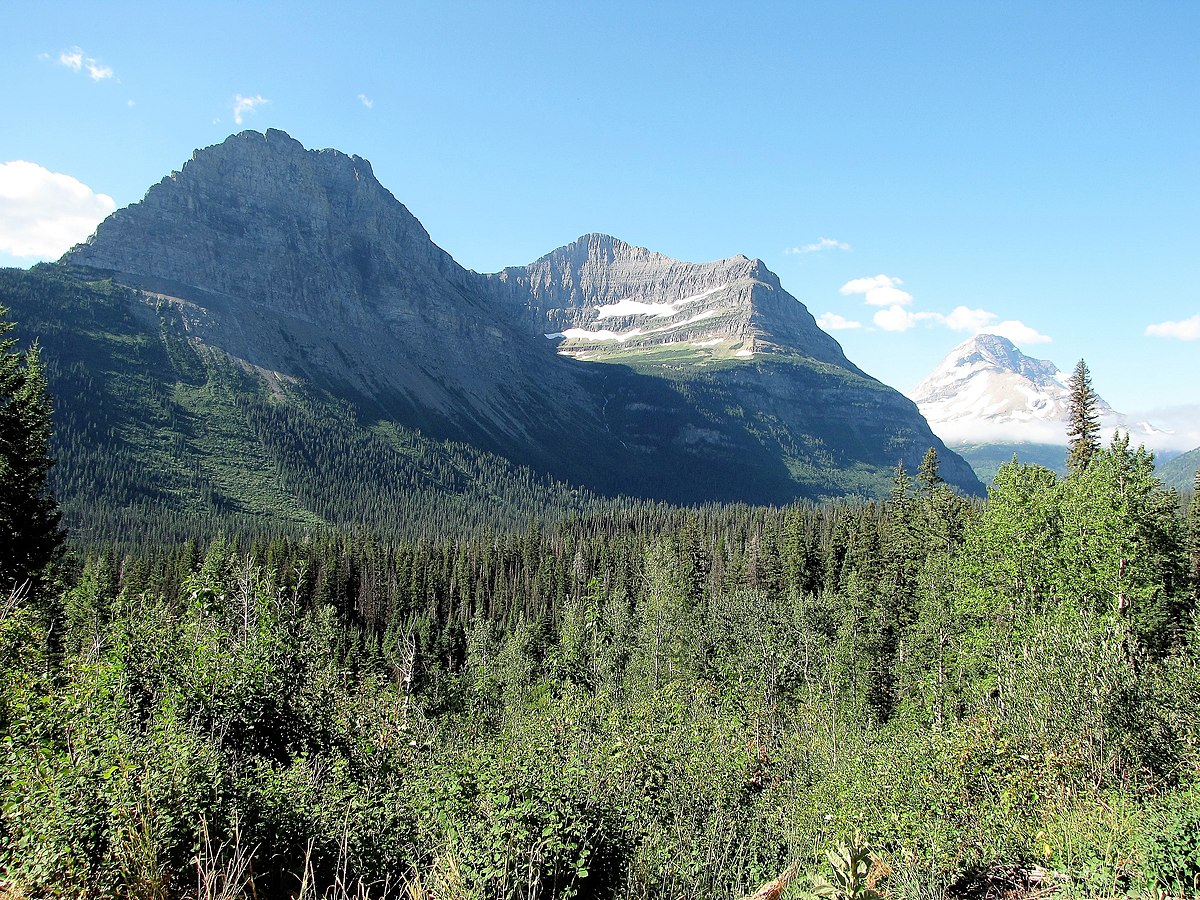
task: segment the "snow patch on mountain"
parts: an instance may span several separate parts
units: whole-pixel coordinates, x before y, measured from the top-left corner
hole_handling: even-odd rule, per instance
[[[735,346],[782,357],[802,357],[864,374],[846,359],[840,344],[821,329],[801,301],[784,291],[778,277],[759,260],[740,255],[704,263],[683,262],[602,234],[589,234],[526,265],[506,268],[500,272],[483,276],[495,301],[504,304],[531,328],[560,342],[557,350],[561,355],[576,356],[618,349],[617,357],[625,361],[631,353],[645,351],[651,360],[669,340],[698,348],[693,361],[731,357]],[[696,347],[695,340],[723,339],[709,348]]]
[[[645,315],[657,317],[669,317],[677,314],[685,307],[725,289],[729,286],[727,282],[714,288],[677,300],[666,302],[649,302],[633,298],[622,299],[615,303],[606,304],[596,307],[596,319],[601,320],[606,318]]]
[[[608,329],[593,330],[581,328],[568,328],[561,332],[547,333],[543,335],[548,339],[554,340],[561,339],[566,340],[598,342],[614,342],[623,343],[634,338],[650,335],[667,333],[692,324],[720,315],[722,310],[707,310],[689,318],[657,328],[645,329],[639,327],[625,332],[618,333]],[[721,339],[717,339],[714,343],[719,343]]]
[[[579,328],[571,328],[564,331],[544,335],[549,339],[560,339],[605,342],[623,342],[642,335],[642,329],[636,329],[623,333],[618,333],[605,329],[595,331]]]

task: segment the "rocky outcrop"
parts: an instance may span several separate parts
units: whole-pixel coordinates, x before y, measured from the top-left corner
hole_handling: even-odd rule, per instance
[[[798,355],[854,369],[835,340],[820,329],[805,306],[781,288],[778,278],[760,261],[741,256],[701,264],[676,260],[603,234],[588,234],[526,266],[508,268],[486,278],[490,290],[503,303],[517,310],[531,328],[561,342],[560,352],[585,356],[598,349],[615,349],[628,352],[680,343],[696,348],[717,348],[744,359],[759,353]]]
[[[622,436],[623,447],[645,454],[661,453],[665,442],[689,458],[705,457],[724,484],[709,487],[706,495],[681,495],[699,503],[730,487],[729,482],[749,477],[764,485],[757,497],[786,501],[789,490],[808,496],[881,493],[883,476],[901,460],[914,471],[927,448],[935,447],[943,457],[942,475],[968,493],[980,489],[972,470],[932,433],[912,401],[867,375],[846,358],[838,342],[820,329],[805,306],[781,287],[779,280],[761,261],[739,256],[707,263],[682,262],[603,234],[588,234],[530,264],[485,276],[486,288],[532,332],[554,340],[561,354],[583,360],[619,363],[683,386],[687,404],[660,397],[652,403],[623,389],[605,400],[606,423]],[[744,499],[744,495],[725,493],[721,499]]]

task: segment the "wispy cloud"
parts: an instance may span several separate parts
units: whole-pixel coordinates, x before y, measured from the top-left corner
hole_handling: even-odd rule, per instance
[[[81,71],[83,62],[83,53],[81,49],[77,47],[70,50],[65,50],[60,53],[58,62],[62,65],[77,72]]]
[[[375,105],[375,101],[363,93],[357,94],[357,98],[362,105],[368,109],[373,109]]]
[[[1146,326],[1144,334],[1147,336],[1190,341],[1200,340],[1200,313],[1187,319],[1176,321],[1166,321]]]
[[[995,313],[982,309],[971,309],[965,306],[958,306],[947,315],[940,317],[940,322],[951,330],[975,334],[986,332],[1008,338],[1015,343],[1024,345],[1050,343],[1053,339],[1020,321],[1011,319],[999,321],[1000,317]]]
[[[884,331],[901,332],[909,330],[921,322],[926,321],[936,322],[943,318],[940,314],[931,312],[912,312],[897,303],[885,309],[875,312],[872,319],[876,326]]]
[[[18,160],[0,163],[0,250],[17,257],[36,259],[55,259],[78,242],[85,240],[102,220],[116,209],[113,197],[98,193],[71,176],[52,172],[32,162]]]
[[[244,117],[254,113],[259,106],[269,103],[270,101],[260,95],[256,95],[251,97],[247,97],[237,94],[234,99],[232,110],[235,123],[239,125],[243,124]]]
[[[861,328],[862,324],[857,321],[849,320],[838,314],[831,312],[827,312],[816,318],[818,326],[825,331],[846,330]]]
[[[1052,339],[1018,320],[999,320],[999,316],[989,311],[958,306],[948,314],[929,311],[911,311],[899,305],[893,305],[874,314],[873,321],[877,327],[884,331],[901,332],[909,330],[922,322],[970,334],[988,333],[1000,335],[1022,345],[1049,343]]]
[[[947,314],[931,311],[919,311],[910,309],[914,299],[910,293],[899,288],[904,282],[898,277],[882,274],[875,276],[857,278],[846,283],[838,290],[843,296],[862,295],[866,305],[884,307],[872,314],[872,322],[877,329],[890,332],[905,332],[921,324],[944,327],[954,331],[976,334],[986,332],[1004,336],[1018,344],[1028,345],[1052,342],[1051,338],[1018,320],[1000,320],[1000,315],[981,308],[971,308],[960,305]],[[838,325],[821,325],[828,330]],[[856,327],[854,324],[840,327]],[[826,316],[836,315],[828,312]]]
[[[904,282],[898,277],[881,274],[876,276],[858,278],[845,283],[838,292],[846,296],[858,294],[864,295],[866,304],[874,306],[908,305],[912,303],[912,295],[898,288]]]
[[[1006,320],[990,325],[980,330],[1007,338],[1019,345],[1043,344],[1052,342],[1052,338],[1039,332],[1035,329],[1018,320]]]
[[[829,250],[851,251],[851,244],[825,237],[821,237],[817,241],[804,245],[787,248],[784,252],[790,255],[795,254],[804,255]]]
[[[951,330],[976,333],[986,330],[988,325],[998,319],[998,315],[982,309],[973,309],[960,305],[943,318],[943,324]]]
[[[96,59],[85,54],[81,48],[77,46],[60,52],[58,59],[58,63],[75,72],[85,72],[94,81],[99,81],[114,78],[114,70],[109,66],[101,63]]]

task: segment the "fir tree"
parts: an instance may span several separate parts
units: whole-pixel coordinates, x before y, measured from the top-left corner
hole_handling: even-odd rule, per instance
[[[938,485],[944,483],[940,475],[940,460],[935,447],[930,447],[924,456],[917,472],[918,495],[928,497]]]
[[[7,336],[14,326],[7,320],[8,310],[0,305],[0,592],[4,593],[40,573],[57,554],[65,536],[59,524],[61,515],[47,485],[47,475],[53,463],[49,455],[52,407],[48,396],[44,371],[36,344],[24,352],[17,350],[15,338]]]
[[[1101,448],[1099,437],[1100,425],[1097,409],[1098,399],[1092,387],[1090,374],[1085,362],[1082,358],[1077,364],[1068,384],[1070,390],[1068,428],[1069,447],[1067,461],[1068,472],[1074,474],[1085,469]]]

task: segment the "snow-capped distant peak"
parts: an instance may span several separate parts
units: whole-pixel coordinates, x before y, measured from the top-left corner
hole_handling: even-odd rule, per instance
[[[1069,376],[1051,361],[1035,359],[1022,353],[1009,339],[997,335],[978,334],[954,348],[911,394],[934,431],[946,442],[956,445],[997,442],[1067,444],[1066,425],[1069,413]],[[1102,424],[1127,429],[1124,418],[1097,397]]]

